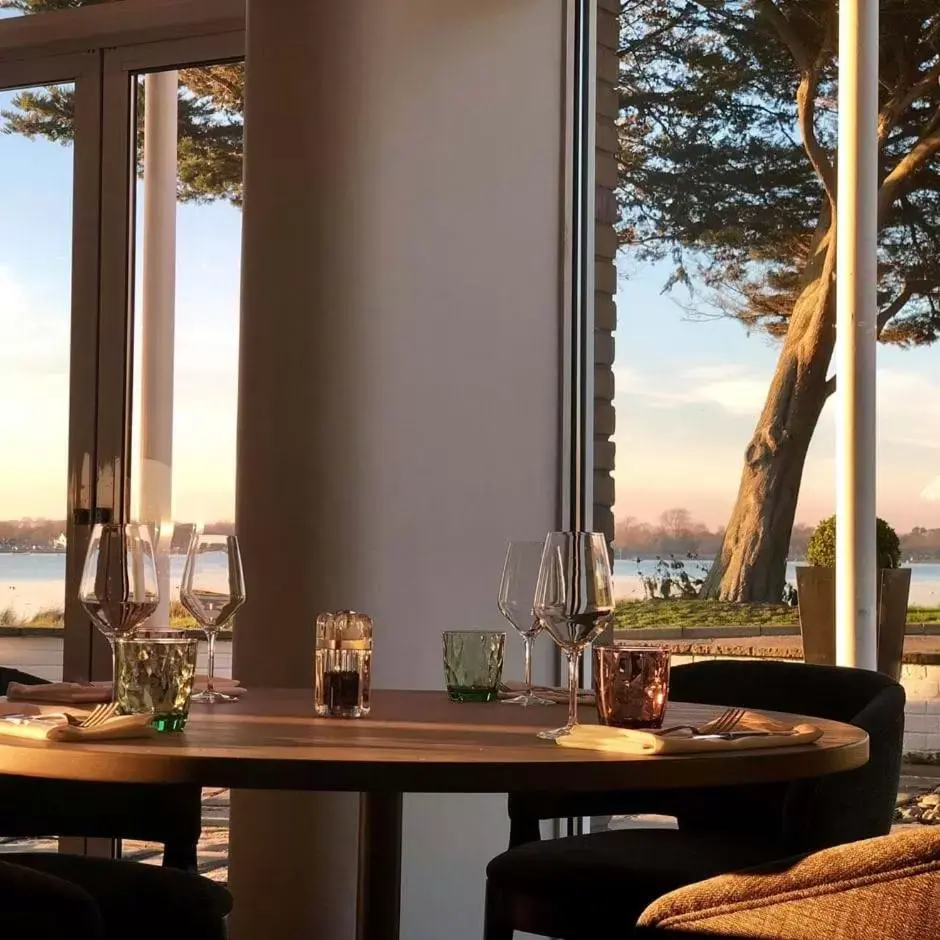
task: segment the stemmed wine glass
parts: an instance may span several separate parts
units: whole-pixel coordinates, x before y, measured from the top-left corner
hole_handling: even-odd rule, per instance
[[[521,634],[524,642],[524,688],[522,693],[504,701],[509,704],[530,705],[551,705],[552,701],[534,694],[532,690],[532,648],[535,638],[542,629],[542,624],[533,612],[533,592],[538,578],[543,546],[543,542],[515,541],[509,544],[499,585],[498,608],[503,617]]]
[[[601,632],[611,619],[613,608],[612,578],[606,538],[600,533],[576,532],[552,532],[545,538],[533,607],[534,613],[568,659],[569,705],[568,721],[564,727],[539,733],[540,737],[554,739],[570,733],[577,723],[578,687],[578,664],[584,647]]]
[[[139,523],[109,523],[94,525],[86,556],[78,597],[98,629],[108,640],[112,654],[112,677],[116,676],[115,639],[130,636],[157,610],[159,599],[157,574],[150,527]]]
[[[228,623],[235,612],[245,602],[245,585],[237,536],[203,534],[197,526],[192,535],[180,587],[180,602],[204,629],[208,643],[208,672],[206,689],[192,696],[194,702],[213,704],[235,701],[235,697],[214,689],[215,655],[215,642],[219,630]]]

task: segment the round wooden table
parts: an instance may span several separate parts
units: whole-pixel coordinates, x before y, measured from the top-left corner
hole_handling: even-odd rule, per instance
[[[859,767],[868,760],[868,735],[856,727],[820,719],[811,720],[825,732],[815,745],[673,756],[626,756],[559,747],[534,735],[536,730],[557,724],[560,709],[526,708],[500,704],[454,704],[441,692],[375,691],[370,718],[346,721],[314,718],[310,691],[252,690],[236,703],[222,706],[194,706],[186,733],[153,739],[87,743],[50,743],[0,737],[0,773],[72,780],[141,783],[185,783],[228,788],[361,792],[358,940],[390,940],[398,937],[401,836],[401,798],[403,792],[502,792],[525,790],[573,791],[688,788],[779,781],[826,775]],[[716,707],[670,703],[666,723],[701,724],[721,711]],[[582,719],[594,721],[594,709],[582,708]],[[804,716],[780,716],[796,724]]]

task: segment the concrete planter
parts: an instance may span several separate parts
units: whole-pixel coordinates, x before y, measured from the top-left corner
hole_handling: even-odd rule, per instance
[[[805,661],[810,663],[835,664],[835,571],[831,568],[802,566],[796,568],[800,621]],[[911,569],[880,569],[878,573],[878,670],[896,679],[900,677],[911,577]]]

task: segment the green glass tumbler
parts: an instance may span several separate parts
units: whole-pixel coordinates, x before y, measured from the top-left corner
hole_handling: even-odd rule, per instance
[[[116,674],[115,679],[115,698],[119,714],[152,713],[151,725],[159,732],[177,732],[183,730],[188,718],[195,674],[199,638],[189,633],[165,631],[138,633],[135,637],[115,639]]]
[[[443,635],[443,656],[446,687],[451,700],[457,702],[487,702],[497,699],[501,685],[506,634],[502,632],[478,631],[445,631]]]

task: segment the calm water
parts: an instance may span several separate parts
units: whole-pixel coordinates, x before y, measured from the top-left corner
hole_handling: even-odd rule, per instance
[[[916,563],[908,566],[912,571],[910,603],[914,605],[927,606],[940,605],[940,563]],[[633,559],[616,561],[614,565],[614,573],[617,597],[643,598],[643,591],[639,574],[647,576],[654,574],[657,563],[655,559],[644,559],[638,563]],[[711,562],[682,559],[690,576],[694,579],[703,576]],[[791,562],[787,565],[786,580],[795,587],[797,563]],[[2,577],[2,565],[0,565],[0,577]]]
[[[28,618],[44,608],[63,608],[64,598],[65,554],[0,554],[0,613],[8,608]],[[912,564],[911,603],[917,605],[940,605],[940,563]],[[642,598],[643,594],[638,572],[648,575],[654,572],[656,560],[644,559],[639,564],[634,560],[615,562],[614,573],[618,597]],[[178,589],[184,562],[184,556],[174,556],[171,560],[171,589],[175,593]],[[697,561],[686,561],[687,569],[692,577],[700,576]],[[789,563],[787,570],[787,580],[795,585],[795,564]]]
[[[9,609],[28,618],[43,609],[53,608],[62,609],[64,605],[65,553],[33,554],[0,554],[0,612]],[[174,592],[178,591],[186,556],[179,555],[171,557],[171,587]]]

